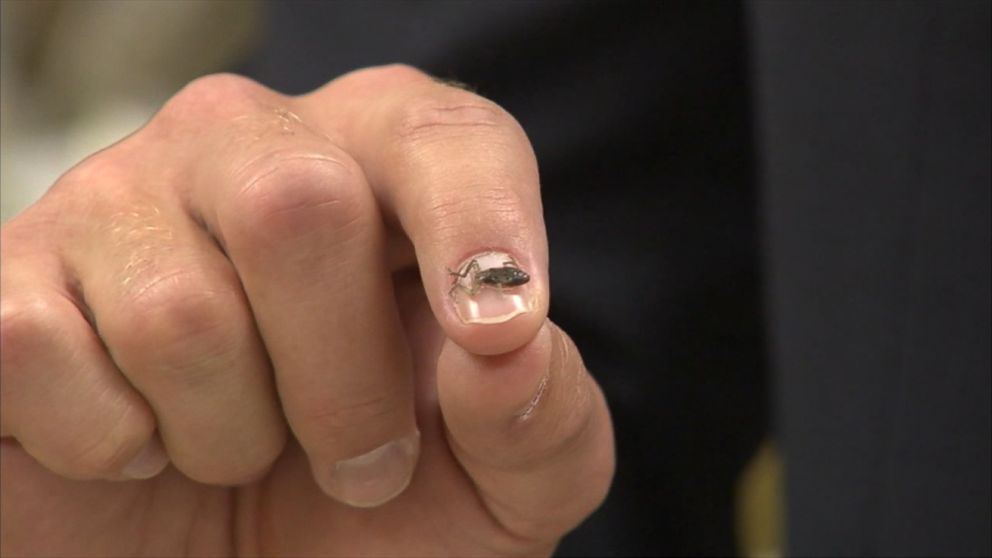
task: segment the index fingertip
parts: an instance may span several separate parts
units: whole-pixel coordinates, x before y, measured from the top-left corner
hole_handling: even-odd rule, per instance
[[[443,317],[442,324],[451,339],[470,352],[482,355],[501,354],[519,348],[534,338],[546,318],[548,306],[547,274],[529,258],[515,256],[508,251],[496,249],[487,249],[472,254],[453,267],[445,268],[445,281],[436,282],[445,290],[442,296],[435,298],[444,306],[438,314]]]

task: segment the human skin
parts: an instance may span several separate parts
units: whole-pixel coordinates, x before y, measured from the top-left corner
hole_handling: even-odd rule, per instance
[[[40,201],[2,227],[0,275],[0,555],[532,556],[550,554],[561,537],[591,513],[606,495],[615,468],[612,429],[605,400],[567,335],[546,318],[549,297],[548,258],[536,162],[524,132],[512,117],[490,101],[403,66],[386,66],[349,73],[304,96],[286,97],[236,75],[207,76],[183,88],[144,128],[65,173]],[[481,323],[462,321],[450,272],[473,254],[494,250],[507,253],[531,279],[518,290],[529,305],[518,316]]]

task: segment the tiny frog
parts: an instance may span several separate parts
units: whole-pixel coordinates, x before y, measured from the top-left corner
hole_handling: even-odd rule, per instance
[[[470,296],[474,295],[481,289],[485,287],[495,288],[514,287],[525,284],[529,281],[530,277],[525,271],[521,270],[513,260],[503,262],[503,267],[495,267],[483,270],[476,259],[472,259],[469,263],[464,266],[460,272],[448,270],[449,274],[455,277],[454,281],[449,291],[449,295],[453,294],[454,290],[459,287],[466,291]],[[466,287],[461,280],[466,277],[470,277],[470,286]]]

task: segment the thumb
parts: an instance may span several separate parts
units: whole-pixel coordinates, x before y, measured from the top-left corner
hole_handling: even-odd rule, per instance
[[[612,426],[603,394],[586,369],[572,340],[547,319],[533,340],[516,351],[491,357],[471,354],[449,340],[443,348],[438,363],[437,380],[440,404],[452,450],[476,485],[482,499],[495,519],[510,533],[531,542],[554,542],[576,526],[602,503],[611,483],[615,464]]]

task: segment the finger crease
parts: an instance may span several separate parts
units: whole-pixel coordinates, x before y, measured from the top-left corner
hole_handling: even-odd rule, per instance
[[[541,380],[535,393],[526,406],[515,415],[516,419],[521,422],[526,421],[532,416],[546,391],[549,379],[549,376],[545,375]]]

